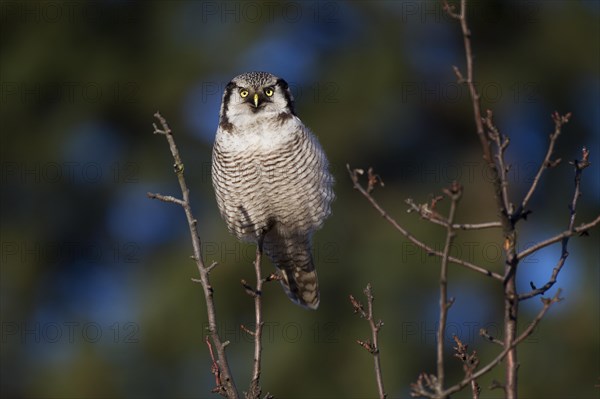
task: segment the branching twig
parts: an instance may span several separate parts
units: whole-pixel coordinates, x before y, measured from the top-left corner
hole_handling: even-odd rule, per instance
[[[378,181],[370,168],[368,185],[365,189],[358,180],[363,171],[347,167],[354,186],[391,225],[416,246],[429,253],[443,258],[440,274],[440,317],[438,329],[437,364],[437,375],[421,373],[416,383],[411,385],[412,395],[441,399],[461,390],[470,384],[474,399],[478,397],[480,390],[475,380],[493,369],[503,360],[505,364],[505,383],[494,383],[494,387],[503,387],[507,399],[517,398],[517,376],[518,364],[516,347],[533,332],[552,304],[560,300],[560,289],[552,299],[542,299],[543,307],[538,314],[521,334],[517,333],[518,309],[520,300],[543,294],[553,285],[568,255],[567,246],[570,237],[576,234],[583,234],[600,223],[600,215],[592,222],[575,227],[575,213],[582,170],[589,165],[589,152],[584,148],[583,161],[576,161],[575,192],[570,208],[569,226],[566,231],[517,254],[517,222],[526,218],[529,212],[526,208],[538,185],[544,170],[557,165],[561,160],[552,160],[555,143],[564,125],[570,119],[570,113],[562,116],[555,112],[553,116],[555,128],[551,136],[546,155],[527,193],[516,209],[510,200],[508,175],[510,168],[505,159],[505,152],[509,144],[509,139],[500,133],[494,122],[492,111],[487,111],[483,117],[480,95],[475,84],[470,30],[467,23],[466,0],[460,0],[459,11],[446,0],[442,0],[445,11],[453,18],[459,21],[463,37],[466,66],[465,75],[457,66],[453,67],[459,83],[465,83],[469,90],[475,125],[484,160],[491,173],[495,201],[498,214],[498,221],[476,224],[456,224],[453,220],[456,201],[452,204],[449,218],[444,218],[435,210],[436,198],[429,205],[416,204],[410,199],[406,200],[410,211],[415,211],[425,220],[446,227],[446,243],[443,251],[435,251],[415,237],[388,215],[370,194]],[[445,376],[443,358],[443,338],[448,307],[452,305],[447,296],[447,272],[448,262],[455,263],[502,281],[504,298],[504,334],[503,341],[493,337],[483,330],[479,333],[490,341],[501,346],[502,350],[493,360],[475,372],[478,365],[475,354],[469,355],[464,345],[457,339],[457,353],[464,363],[465,379],[444,390]],[[471,263],[449,256],[449,250],[455,230],[462,229],[480,229],[501,227],[504,253],[504,275],[499,279],[497,274]],[[532,285],[532,292],[519,295],[516,283],[517,269],[520,260],[544,247],[562,241],[562,254],[548,282],[540,289]],[[367,349],[372,347],[370,343],[359,341]],[[355,308],[357,312],[364,311],[359,303]]]
[[[512,348],[518,345],[526,339],[532,334],[539,323],[553,304],[561,301],[560,295],[561,291],[559,289],[553,298],[542,298],[542,302],[543,306],[536,316],[522,333],[516,337],[509,347],[505,347],[495,358],[486,365],[475,372],[470,376],[465,378],[458,383],[448,388],[444,391],[440,393],[436,392],[431,388],[435,386],[434,376],[423,374],[420,375],[416,383],[411,384],[411,396],[416,397],[443,398],[460,391],[472,382],[484,375],[493,369],[505,358]]]
[[[479,364],[479,360],[476,351],[474,351],[471,353],[468,352],[468,345],[463,344],[461,340],[456,336],[453,337],[457,346],[453,348],[456,352],[454,356],[461,360],[463,364],[463,368],[466,378],[470,378],[475,370]],[[480,388],[475,379],[472,379],[470,383],[472,395],[473,399],[479,399]]]
[[[359,182],[357,169],[352,170],[349,165],[346,165],[355,189],[359,191],[384,218],[397,230],[410,241],[428,254],[434,255],[440,257],[444,256],[442,252],[435,250],[415,237],[391,217],[366,190]],[[448,256],[448,260],[453,263],[457,264],[492,278],[502,281],[504,277],[501,275],[467,261],[450,256]]]
[[[543,248],[556,243],[570,237],[574,235],[582,235],[587,234],[588,230],[600,224],[600,214],[592,221],[588,223],[581,224],[581,225],[570,230],[563,231],[562,233],[540,242],[520,252],[517,256],[519,260],[520,260],[535,253],[539,250]]]
[[[570,216],[566,232],[573,232],[575,222],[577,201],[581,195],[580,187],[581,177],[583,170],[590,165],[589,158],[589,151],[584,147],[582,150],[582,161],[576,160],[572,162],[575,168],[575,176],[574,181],[575,187],[573,197],[571,203],[569,204]],[[562,240],[561,256],[553,269],[550,279],[541,288],[536,288],[532,281],[530,284],[532,288],[532,291],[519,295],[519,300],[524,300],[538,295],[542,295],[556,283],[558,274],[559,274],[569,254],[568,249],[568,244],[570,236],[566,236]],[[560,132],[560,128],[558,126],[556,131]],[[600,216],[596,219],[600,221]]]
[[[376,322],[373,313],[373,304],[374,296],[373,296],[371,284],[369,283],[363,292],[367,298],[367,310],[365,310],[362,304],[354,298],[351,294],[349,298],[354,310],[354,313],[358,313],[361,318],[365,318],[369,323],[371,329],[372,341],[368,339],[364,341],[358,339],[356,342],[371,353],[374,359],[374,367],[379,396],[380,399],[385,399],[387,396],[384,389],[383,379],[380,361],[380,354],[378,342],[378,334],[384,323],[380,320]]]
[[[559,112],[555,112],[551,115],[555,125],[554,132],[550,134],[550,138],[547,151],[543,161],[540,166],[528,191],[516,212],[515,213],[515,218],[526,217],[527,213],[526,207],[536,189],[540,179],[543,173],[546,169],[554,167],[561,162],[560,158],[553,160],[551,159],[553,154],[555,144],[564,124],[568,123],[571,116],[571,112],[562,116],[557,113]]]
[[[438,214],[432,212],[428,204],[416,204],[410,197],[404,201],[410,207],[407,212],[416,212],[424,219],[436,224],[447,228],[448,224],[447,220],[440,219]],[[452,223],[452,230],[477,230],[502,227],[501,222],[485,222],[483,223]]]
[[[149,198],[157,199],[167,202],[172,202],[181,206],[185,212],[192,241],[193,251],[192,257],[195,261],[200,275],[200,283],[203,289],[204,293],[208,319],[208,330],[210,338],[216,349],[216,360],[214,356],[212,346],[208,344],[213,360],[213,373],[216,377],[217,386],[213,391],[229,398],[238,398],[238,394],[226,356],[225,348],[229,342],[222,342],[217,330],[216,311],[213,296],[213,289],[210,283],[209,274],[214,265],[206,267],[203,260],[201,248],[201,243],[197,227],[197,221],[193,216],[190,203],[189,192],[184,176],[184,167],[171,131],[166,121],[157,111],[154,116],[160,124],[160,128],[155,124],[153,124],[155,134],[165,135],[175,162],[174,168],[182,193],[183,199],[152,193],[147,194]]]
[[[518,314],[518,297],[516,287],[516,273],[518,262],[516,255],[516,242],[517,238],[511,206],[508,200],[508,182],[506,178],[506,169],[503,159],[503,152],[506,145],[495,128],[491,130],[497,132],[498,142],[496,160],[493,156],[489,137],[485,135],[484,123],[486,119],[482,118],[480,96],[475,85],[473,69],[473,56],[471,44],[471,33],[467,23],[466,0],[460,0],[460,12],[455,12],[454,7],[449,5],[447,0],[443,0],[444,8],[449,15],[460,22],[464,45],[467,70],[466,79],[462,74],[457,66],[453,68],[459,82],[465,82],[468,86],[472,104],[476,132],[480,142],[484,159],[493,176],[492,182],[494,190],[494,195],[503,231],[503,246],[505,255],[504,280],[504,342],[507,353],[506,368],[506,389],[507,399],[517,399],[517,371],[518,367],[516,347],[512,344],[516,338]],[[500,172],[497,165],[496,161],[500,164]],[[491,115],[487,115],[489,121]]]
[[[512,348],[518,345],[530,336],[551,306],[556,303],[562,300],[560,297],[561,290],[558,290],[553,298],[542,298],[543,307],[540,311],[523,332],[512,342],[511,347],[505,347],[501,353],[488,364],[474,373],[469,377],[462,380],[462,381],[443,392],[444,396],[460,391],[472,381],[475,380],[493,369],[497,364],[505,358]]]
[[[495,125],[493,119],[493,114],[491,110],[487,110],[486,115],[483,121],[488,130],[488,136],[494,143],[496,148],[495,157],[500,175],[499,180],[501,184],[501,198],[504,210],[506,208],[508,215],[513,213],[512,204],[509,199],[508,190],[508,180],[507,176],[510,168],[505,162],[505,152],[510,142],[509,138],[499,132],[498,128]]]
[[[449,189],[444,189],[444,193],[449,197],[451,201],[449,213],[447,220],[447,228],[445,244],[441,261],[440,276],[439,319],[437,335],[437,391],[441,393],[444,389],[445,374],[444,365],[444,336],[446,329],[447,314],[449,309],[453,302],[453,299],[448,300],[447,291],[448,258],[451,246],[455,236],[452,226],[454,219],[457,204],[462,194],[462,187],[456,182],[453,183]]]

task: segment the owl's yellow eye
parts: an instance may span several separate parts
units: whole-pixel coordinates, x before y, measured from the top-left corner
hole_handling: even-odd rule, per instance
[[[266,88],[264,91],[265,94],[269,97],[271,97],[274,93],[273,89],[271,88]]]
[[[241,89],[239,93],[242,98],[245,98],[249,95],[249,91],[245,89]]]

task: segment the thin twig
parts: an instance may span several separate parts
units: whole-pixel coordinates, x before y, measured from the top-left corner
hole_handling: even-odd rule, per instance
[[[184,206],[184,201],[180,199],[176,198],[172,196],[167,196],[156,193],[152,193],[148,192],[147,196],[152,199],[157,199],[161,201],[166,202],[174,203],[181,206]]]
[[[543,248],[561,241],[574,235],[579,235],[586,234],[588,230],[600,224],[600,214],[592,221],[588,223],[581,224],[580,226],[576,227],[571,230],[566,230],[561,233],[554,236],[538,243],[520,252],[517,256],[519,260],[520,260],[535,253],[539,250]]]
[[[485,118],[483,118],[484,123],[488,130],[488,136],[496,145],[495,157],[500,175],[499,179],[501,183],[501,194],[503,207],[507,210],[509,214],[512,214],[512,205],[509,199],[508,190],[508,180],[507,175],[509,171],[509,167],[505,162],[505,152],[510,142],[509,138],[499,132],[498,128],[495,125],[493,119],[493,112],[487,109]]]
[[[371,331],[371,341],[367,339],[366,341],[358,340],[356,341],[360,346],[364,348],[372,354],[374,359],[374,367],[379,397],[380,399],[384,399],[388,396],[385,392],[380,361],[380,354],[378,340],[378,334],[384,323],[380,320],[376,322],[373,313],[373,304],[374,298],[371,284],[369,283],[363,292],[367,298],[367,310],[364,309],[364,306],[351,295],[349,297],[355,313],[359,314],[360,318],[365,318],[369,323]]]
[[[500,346],[504,346],[504,342],[490,335],[487,330],[482,328],[479,333],[480,333],[480,337],[481,336],[487,339],[487,340]]]
[[[557,165],[561,162],[561,159],[551,160],[553,153],[555,144],[559,135],[560,135],[564,124],[568,123],[572,113],[568,113],[565,115],[559,115],[557,111],[551,115],[554,122],[554,130],[550,137],[546,154],[535,176],[531,186],[515,213],[515,218],[526,217],[527,213],[526,206],[533,195],[537,187],[541,177],[544,171]]]
[[[359,191],[384,218],[397,230],[410,241],[428,254],[434,255],[440,257],[444,256],[442,252],[435,250],[415,237],[392,218],[362,186],[358,180],[358,173],[359,169],[352,170],[349,165],[346,165],[355,189]],[[502,281],[505,278],[501,275],[467,261],[450,256],[448,256],[448,260],[453,263],[457,264],[492,278]]]
[[[444,365],[444,338],[446,327],[447,314],[449,309],[453,302],[453,299],[448,300],[447,291],[448,259],[451,246],[455,236],[452,226],[454,220],[457,204],[462,194],[462,188],[457,182],[453,182],[450,188],[443,191],[449,197],[451,201],[449,213],[447,220],[447,227],[446,238],[441,261],[440,276],[439,319],[437,335],[437,391],[441,393],[444,389],[445,374]]]
[[[513,347],[518,345],[530,336],[551,306],[555,303],[561,301],[560,295],[561,291],[559,289],[553,298],[542,298],[543,307],[540,311],[523,332],[513,341],[509,347],[505,347],[495,358],[482,368],[453,386],[450,387],[440,394],[427,396],[430,397],[442,398],[452,394],[458,392],[475,380],[489,372],[500,362],[504,359]]]
[[[416,204],[410,197],[404,201],[411,208],[406,212],[416,212],[424,219],[436,224],[448,228],[448,221],[439,218],[438,215],[432,212],[427,204]],[[477,230],[502,227],[501,222],[484,222],[482,223],[452,223],[452,230]]]
[[[172,132],[167,123],[160,113],[156,112],[154,116],[160,124],[160,128],[155,124],[153,124],[155,134],[165,135],[175,162],[174,168],[180,187],[183,199],[179,200],[173,197],[156,194],[148,193],[148,197],[178,204],[184,209],[188,223],[193,249],[193,256],[200,275],[200,282],[204,293],[208,319],[208,331],[210,338],[216,349],[216,361],[212,352],[212,346],[208,345],[213,359],[213,368],[216,364],[219,370],[213,372],[217,379],[217,387],[213,391],[232,399],[238,399],[238,394],[226,356],[225,348],[229,342],[222,342],[217,330],[216,311],[213,296],[213,289],[210,283],[209,272],[215,265],[206,267],[203,260],[200,239],[197,227],[197,221],[194,217],[191,209],[189,191],[184,176],[184,165],[181,160],[178,149],[175,143]]]
[[[454,338],[456,345],[454,348],[455,352],[456,352],[454,356],[461,360],[463,364],[463,368],[466,378],[470,378],[475,370],[479,364],[479,360],[476,351],[474,351],[471,353],[468,352],[468,345],[463,344],[461,340],[455,334]],[[472,379],[470,383],[472,395],[472,399],[479,399],[480,388],[478,384],[475,379]]]
[[[469,224],[465,223],[459,224],[453,224],[452,227],[455,230],[477,230],[502,227],[501,223],[499,222],[485,222],[481,223],[477,223]]]
[[[582,161],[576,160],[572,162],[573,163],[575,170],[574,186],[575,185],[573,197],[571,203],[569,204],[570,214],[567,230],[569,232],[574,231],[574,227],[576,214],[577,201],[581,195],[580,187],[582,171],[590,165],[589,158],[589,151],[584,147],[582,150]],[[536,288],[532,281],[530,284],[532,287],[532,291],[519,295],[519,300],[523,300],[531,298],[538,295],[542,295],[556,283],[558,275],[564,265],[566,260],[569,255],[568,248],[569,236],[562,238],[561,256],[553,269],[550,279],[541,288]],[[600,221],[600,216],[596,219]]]
[[[211,392],[216,393],[221,393],[221,387],[223,386],[221,378],[221,374],[220,369],[218,365],[218,362],[215,357],[211,342],[208,336],[204,338],[208,348],[212,363],[211,368],[211,372],[215,377],[215,388],[212,389]]]

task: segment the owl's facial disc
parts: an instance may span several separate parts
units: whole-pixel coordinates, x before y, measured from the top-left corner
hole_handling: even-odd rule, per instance
[[[286,81],[266,72],[250,72],[236,77],[231,80],[224,91],[220,114],[220,127],[225,130],[230,130],[234,127],[240,128],[245,125],[255,123],[256,117],[265,118],[274,117],[281,121],[286,120],[295,115],[293,104],[293,97]]]
[[[243,100],[243,102],[249,104],[253,112],[257,112],[261,108],[267,103],[273,103],[272,97],[275,92],[275,88],[271,86],[264,88],[240,88],[239,91],[240,96]]]

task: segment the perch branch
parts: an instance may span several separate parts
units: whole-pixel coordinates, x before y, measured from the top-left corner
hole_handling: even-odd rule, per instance
[[[216,377],[218,386],[212,391],[232,399],[238,399],[238,394],[226,356],[225,348],[229,342],[222,342],[217,330],[216,311],[213,296],[213,289],[210,283],[209,273],[214,265],[206,267],[203,260],[201,248],[201,242],[197,227],[197,221],[194,217],[191,209],[189,191],[184,176],[184,167],[171,131],[165,118],[157,111],[154,116],[160,124],[160,128],[154,123],[154,134],[159,134],[165,136],[175,162],[174,170],[178,180],[182,194],[181,200],[168,196],[152,193],[147,194],[149,198],[176,203],[183,208],[187,219],[193,247],[193,257],[200,275],[200,283],[203,289],[207,311],[209,336],[216,349],[216,361],[210,344],[209,347],[213,361],[213,369],[217,366],[218,370],[212,370]]]
[[[256,258],[254,263],[256,275],[256,286],[254,290],[255,322],[255,326],[254,330],[251,334],[254,341],[254,358],[252,378],[249,390],[246,395],[246,399],[259,399],[261,395],[262,391],[260,383],[262,352],[262,333],[264,325],[262,311],[262,287],[264,282],[261,271],[261,260],[263,244],[262,235],[257,244],[256,254]]]

